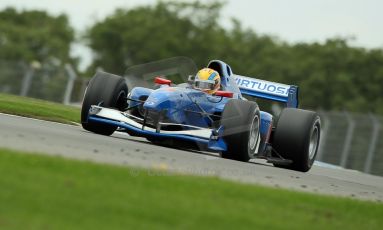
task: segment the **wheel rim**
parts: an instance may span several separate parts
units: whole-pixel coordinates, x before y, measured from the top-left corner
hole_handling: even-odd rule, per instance
[[[253,119],[250,129],[249,146],[251,150],[255,149],[258,140],[259,132],[259,120],[258,116],[255,116]]]
[[[311,161],[314,157],[318,147],[319,134],[319,130],[317,126],[315,125],[311,134],[309,148],[309,158]]]

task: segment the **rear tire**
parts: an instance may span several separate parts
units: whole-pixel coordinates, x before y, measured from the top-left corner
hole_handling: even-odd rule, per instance
[[[81,119],[82,127],[87,130],[99,134],[106,135],[110,135],[118,128],[110,125],[96,123],[88,121],[88,116],[91,105],[99,105],[103,107],[113,108],[121,110],[125,109],[127,106],[126,97],[128,93],[128,88],[125,81],[122,77],[115,75],[103,72],[97,72],[93,78],[90,81],[85,92],[82,106],[81,115]]]
[[[314,112],[300,109],[286,108],[282,112],[277,123],[272,144],[274,150],[284,158],[294,161],[291,165],[285,166],[274,164],[276,166],[290,169],[298,171],[307,172],[311,168],[317,154],[320,140],[320,129],[321,125],[319,116]]]
[[[221,155],[224,158],[237,160],[246,162],[255,157],[258,152],[260,141],[260,112],[257,103],[250,101],[233,100],[231,100],[225,105],[220,123],[224,127],[223,137],[227,145],[227,151],[222,152]]]

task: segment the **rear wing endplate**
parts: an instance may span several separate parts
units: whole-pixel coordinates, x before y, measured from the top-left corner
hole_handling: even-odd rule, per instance
[[[285,103],[287,107],[298,108],[298,86],[290,85],[261,80],[253,78],[232,74],[242,94],[264,99]]]

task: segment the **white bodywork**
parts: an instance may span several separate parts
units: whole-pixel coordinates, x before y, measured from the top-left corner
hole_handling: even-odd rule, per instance
[[[129,117],[134,117],[134,116],[128,113],[113,109],[101,107],[99,106],[92,106],[90,112],[91,115],[95,115],[99,117],[105,118],[121,122],[137,128],[142,129],[142,124],[138,123]],[[188,126],[197,129],[193,130],[172,131],[160,130],[160,133],[167,134],[177,134],[193,136],[208,139],[210,139],[211,133],[212,135],[212,130],[210,129],[192,126]],[[152,132],[156,133],[156,129],[149,127],[145,126],[143,130]],[[160,123],[163,125],[170,125],[170,123]],[[135,117],[137,119],[141,119],[136,117]]]
[[[255,78],[251,78],[239,75],[233,75],[237,84],[240,89],[242,89],[259,92],[260,93],[269,94],[282,97],[288,97],[288,92],[290,88],[290,85],[289,85],[273,82],[261,80]]]

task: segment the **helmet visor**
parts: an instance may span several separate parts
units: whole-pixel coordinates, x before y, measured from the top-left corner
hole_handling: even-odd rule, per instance
[[[194,88],[204,90],[213,90],[215,85],[215,81],[211,80],[198,80],[196,79],[194,83]]]

